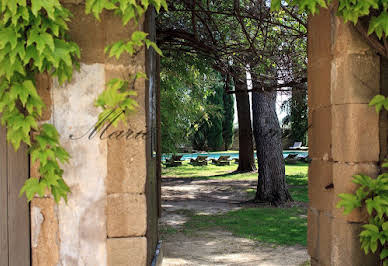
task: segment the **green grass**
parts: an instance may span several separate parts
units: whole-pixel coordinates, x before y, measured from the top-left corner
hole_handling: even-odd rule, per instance
[[[171,226],[167,225],[162,225],[160,226],[159,227],[159,232],[161,236],[162,240],[165,240],[165,236],[168,235],[172,235],[176,234],[179,230]]]
[[[192,166],[186,160],[182,166],[174,167],[169,168],[163,167],[162,171],[162,175],[168,177],[190,178],[197,179],[257,179],[257,173],[255,172],[242,174],[233,172],[237,169],[237,164],[232,162],[230,166],[217,166],[210,163],[206,166]],[[307,174],[308,164],[301,163],[294,165],[286,165],[286,175],[288,185],[300,186],[307,185]]]
[[[308,188],[304,186],[302,187],[290,187],[289,190],[294,201],[308,203]],[[251,196],[251,198],[255,197],[256,191],[256,189],[248,189],[247,192],[250,198]]]
[[[301,202],[309,203],[308,202],[308,188],[306,187],[290,187],[289,190],[294,201]]]
[[[223,230],[231,231],[234,235],[263,242],[282,245],[306,245],[306,237],[307,225],[306,210],[303,208],[295,207],[293,208],[247,208],[236,211],[232,211],[222,215],[195,215],[192,213],[181,213],[191,218],[183,225],[183,232],[188,233],[194,233],[201,230],[217,228]],[[257,179],[257,172],[241,174],[233,172],[237,169],[237,164],[231,163],[231,166],[217,166],[210,164],[207,166],[193,166],[184,161],[182,166],[171,168],[163,168],[163,176],[168,177],[189,178],[202,180],[217,179]],[[308,170],[308,164],[301,163],[294,165],[286,165],[286,180],[290,187],[290,193],[295,201],[304,202],[308,202],[307,186],[308,182],[307,174]],[[177,232],[171,228],[164,228],[165,233],[173,234]],[[247,193],[252,193],[254,197],[255,190],[251,189]]]
[[[257,173],[251,172],[253,173],[238,174],[240,173],[234,173],[238,166],[233,162],[228,166],[217,166],[210,163],[206,166],[191,166],[186,160],[182,166],[172,167],[169,168],[163,167],[162,171],[162,175],[168,177],[188,178],[199,179],[246,179],[253,178],[251,179],[257,178]]]
[[[205,215],[194,215],[184,226],[183,231],[186,233],[193,233],[197,231],[217,228],[223,230],[228,230],[237,236],[252,239],[258,241],[275,244],[284,245],[301,245],[306,246],[307,220],[304,209],[295,207],[286,209],[280,208],[250,208],[233,211],[220,215],[215,215],[211,216]]]

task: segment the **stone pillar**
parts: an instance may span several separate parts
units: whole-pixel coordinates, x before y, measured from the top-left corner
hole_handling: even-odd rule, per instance
[[[42,199],[32,199],[32,262],[33,266],[50,265],[146,265],[150,263],[158,239],[157,232],[157,215],[155,202],[149,199],[152,193],[154,173],[149,165],[151,155],[147,131],[149,120],[148,113],[150,81],[143,79],[137,80],[135,86],[138,95],[136,99],[139,105],[137,112],[130,117],[127,125],[122,124],[117,128],[111,128],[101,137],[99,133],[90,140],[86,134],[96,124],[100,110],[95,107],[94,103],[98,95],[104,90],[106,82],[113,78],[126,78],[139,71],[146,72],[150,57],[144,49],[133,57],[124,55],[118,60],[106,57],[104,53],[105,46],[123,39],[129,39],[134,30],[151,30],[154,25],[152,20],[146,29],[142,21],[124,28],[120,18],[109,12],[102,14],[100,23],[91,15],[85,15],[84,1],[75,0],[61,0],[74,16],[69,24],[71,39],[81,47],[80,71],[74,73],[72,82],[60,86],[56,80],[41,82],[41,94],[47,96],[48,112],[44,119],[54,124],[61,135],[61,143],[71,155],[70,163],[63,166],[65,180],[72,190],[67,203],[62,202],[57,206],[50,195]],[[120,130],[135,132],[129,138],[117,138],[115,132]]]
[[[355,211],[347,216],[343,216],[343,210],[336,208],[339,193],[353,193],[357,187],[352,182],[352,176],[359,173],[375,176],[379,173],[378,165],[380,158],[380,133],[379,118],[374,109],[368,106],[369,101],[376,95],[380,93],[380,58],[366,43],[352,25],[343,23],[335,14],[335,10],[321,10],[319,15],[310,17],[308,30],[309,34],[308,48],[309,64],[308,68],[309,92],[309,136],[310,156],[312,160],[309,170],[309,192],[310,204],[308,212],[308,248],[312,261],[312,265],[323,265],[358,266],[377,265],[377,258],[373,256],[365,256],[360,247],[359,236],[362,224],[366,217],[365,212]]]

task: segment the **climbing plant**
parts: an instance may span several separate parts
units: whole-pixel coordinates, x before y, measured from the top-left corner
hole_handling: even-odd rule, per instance
[[[126,122],[126,114],[132,113],[135,109],[137,105],[136,101],[131,97],[137,95],[133,89],[135,83],[138,78],[146,78],[146,74],[142,72],[136,72],[125,80],[118,78],[113,79],[107,83],[107,88],[98,98],[96,102],[97,106],[102,108],[103,110],[99,117],[100,121],[106,121],[106,123],[112,123],[116,125],[121,121]],[[163,6],[167,11],[167,4],[166,0],[143,0],[139,1],[131,0],[86,0],[86,14],[93,13],[96,19],[100,21],[100,14],[105,10],[110,10],[122,18],[123,27],[131,21],[138,23],[140,18],[144,15],[150,5],[154,6],[158,13]],[[134,31],[128,40],[121,40],[115,43],[109,45],[105,48],[105,52],[110,57],[120,58],[124,52],[132,56],[138,52],[146,46],[149,50],[151,46],[160,56],[163,52],[157,47],[156,43],[147,38],[148,34],[142,31]],[[98,123],[99,126],[103,126],[105,123]]]
[[[386,36],[388,32],[388,2],[379,0],[338,0],[338,6],[337,15],[343,18],[345,22],[352,21],[355,25],[361,17],[369,15],[373,13],[369,22],[369,28],[368,33],[370,34],[375,33],[380,39]],[[271,6],[272,10],[279,10],[282,4],[288,6],[297,6],[301,12],[305,12],[315,14],[319,11],[320,8],[328,8],[329,4],[333,3],[333,0],[271,0]]]
[[[43,197],[47,188],[51,191],[56,201],[67,197],[69,189],[62,177],[63,172],[59,164],[68,161],[70,155],[60,146],[58,133],[54,126],[47,124],[39,124],[38,121],[44,107],[44,104],[35,87],[35,76],[40,73],[47,73],[57,78],[62,83],[71,79],[73,71],[73,66],[77,66],[76,59],[80,57],[79,47],[67,39],[66,34],[68,29],[67,24],[70,18],[70,12],[61,5],[58,0],[46,1],[34,0],[30,1],[22,0],[9,1],[0,0],[0,103],[1,123],[7,127],[7,139],[17,151],[23,141],[28,145],[31,156],[31,162],[39,164],[39,176],[28,179],[20,192],[26,194],[29,201],[36,193]]]
[[[32,163],[38,165],[38,176],[29,178],[21,189],[20,194],[25,194],[29,202],[37,194],[42,197],[48,192],[52,193],[55,201],[59,202],[62,198],[66,200],[70,190],[63,178],[63,171],[59,164],[68,162],[70,156],[60,144],[58,132],[54,126],[50,124],[38,122],[45,105],[37,91],[35,80],[38,74],[46,74],[57,78],[60,84],[71,80],[73,71],[79,68],[80,51],[77,44],[70,41],[67,34],[71,13],[57,0],[46,1],[42,0],[0,0],[0,102],[1,124],[7,128],[7,139],[17,151],[22,142],[28,145]],[[167,8],[166,0],[143,0],[139,2],[134,0],[86,0],[86,13],[93,13],[98,20],[103,9],[112,10],[121,17],[124,25],[133,20],[138,21],[150,5],[154,5],[157,11],[162,7]],[[141,77],[145,77],[145,73],[136,73],[127,80],[114,79],[107,84],[107,88],[96,101],[96,105],[103,108],[102,116],[119,108],[126,115],[135,109],[137,103],[131,98],[135,93],[129,89],[132,82]],[[106,52],[118,59],[123,52],[127,52],[131,55],[144,46],[153,47],[160,55],[161,53],[155,43],[147,39],[147,34],[140,31],[135,31],[129,40],[119,42],[107,47]],[[125,116],[119,119],[125,120]]]

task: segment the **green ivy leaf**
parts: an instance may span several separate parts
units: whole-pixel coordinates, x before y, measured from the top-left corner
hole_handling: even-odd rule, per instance
[[[39,182],[39,179],[35,178],[31,178],[27,180],[24,185],[21,189],[19,195],[20,198],[25,192],[29,203],[32,199],[37,193],[40,197],[43,197],[45,193],[45,186],[44,184]]]

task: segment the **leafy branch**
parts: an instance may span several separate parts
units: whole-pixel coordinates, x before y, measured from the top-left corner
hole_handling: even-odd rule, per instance
[[[388,2],[377,0],[338,0],[338,6],[337,15],[343,18],[345,22],[351,21],[355,24],[357,24],[360,18],[372,14],[369,24],[368,33],[369,35],[375,33],[379,39],[386,38],[388,31]],[[278,0],[271,0],[271,10],[279,10],[282,5],[287,6],[294,6],[298,7],[299,11],[314,14],[318,13],[320,8],[328,8],[329,5],[333,3],[333,0],[284,0],[286,1]]]
[[[78,66],[76,61],[80,56],[80,51],[76,44],[67,40],[66,35],[68,28],[67,23],[70,19],[70,12],[62,6],[58,0],[47,1],[37,0],[28,1],[24,0],[10,1],[0,0],[0,102],[1,124],[7,126],[7,139],[16,150],[24,143],[29,146],[32,163],[37,162],[39,166],[39,176],[28,179],[20,192],[21,196],[24,192],[29,202],[36,194],[43,196],[47,191],[52,194],[57,202],[62,198],[67,199],[67,194],[70,190],[63,179],[63,171],[59,165],[68,161],[69,155],[60,145],[58,131],[51,125],[47,124],[39,125],[38,121],[45,106],[37,91],[35,84],[35,75],[41,73],[47,73],[52,76],[57,77],[60,83],[71,80],[73,71],[73,65]]]
[[[126,115],[133,113],[138,105],[132,97],[137,95],[134,90],[136,80],[140,78],[147,78],[145,73],[139,72],[131,76],[126,80],[116,78],[109,81],[106,85],[106,89],[98,98],[95,105],[103,109],[99,116],[99,123],[97,123],[100,127],[104,125],[103,120],[106,123],[111,123],[115,126],[121,121],[126,122]],[[127,25],[131,20],[137,23],[151,5],[153,5],[158,13],[162,7],[167,10],[167,4],[166,0],[143,0],[139,1],[131,0],[86,0],[86,14],[93,13],[96,19],[100,21],[100,15],[104,9],[114,11],[114,13],[122,18],[123,25]],[[142,31],[134,31],[129,40],[121,40],[113,44],[109,45],[105,48],[105,53],[112,57],[119,59],[124,52],[132,56],[138,53],[145,45],[148,49],[152,47],[158,54],[162,56],[162,52],[154,42],[147,38],[148,34]]]

